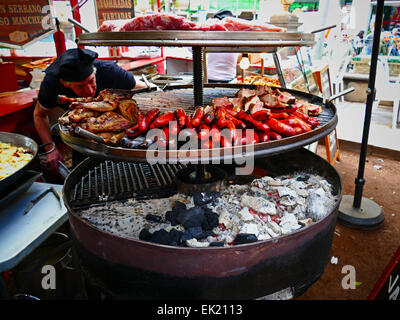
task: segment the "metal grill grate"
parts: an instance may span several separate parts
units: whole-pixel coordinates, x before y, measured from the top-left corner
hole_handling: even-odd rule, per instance
[[[91,169],[86,175],[81,177],[81,181],[75,185],[70,201],[71,205],[74,209],[79,208],[87,207],[109,201],[126,199],[134,196],[139,198],[157,196],[163,195],[167,196],[177,190],[173,186],[177,171],[186,167],[184,164],[157,164],[151,165],[147,163],[117,162],[108,160]]]

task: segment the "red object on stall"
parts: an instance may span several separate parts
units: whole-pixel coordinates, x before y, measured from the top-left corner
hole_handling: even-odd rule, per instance
[[[3,62],[5,63],[0,63],[0,92],[15,91],[19,89],[14,63],[12,62]]]
[[[81,19],[79,9],[78,0],[70,0],[71,8],[73,8],[72,13],[74,21],[75,20],[80,23],[81,23]],[[74,25],[76,39],[79,35],[80,33],[81,35],[82,31],[79,27],[75,26]],[[84,46],[80,45],[77,46],[80,48],[84,48]]]
[[[56,21],[57,31],[53,34],[53,38],[55,43],[56,48],[57,56],[61,55],[65,50],[66,52],[65,38],[64,33],[60,30],[59,23],[58,19],[56,18],[55,17]]]

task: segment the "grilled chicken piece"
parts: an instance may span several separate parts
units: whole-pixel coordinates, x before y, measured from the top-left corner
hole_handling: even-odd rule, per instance
[[[94,101],[90,102],[83,103],[79,102],[72,102],[70,105],[70,109],[83,108],[89,109],[95,111],[102,112],[106,112],[115,110],[118,106],[118,101]]]
[[[125,134],[125,132],[123,131],[118,133],[110,132],[101,132],[96,134],[101,137],[104,141],[106,144],[110,144],[117,145],[121,139],[122,139]]]
[[[133,92],[128,90],[116,89],[105,89],[101,91],[100,91],[98,96],[95,100],[101,101],[105,101],[105,100],[109,101],[122,100],[131,99],[133,95]]]
[[[96,118],[88,118],[86,122],[81,125],[82,128],[91,132],[95,133],[112,131],[116,132],[124,130],[129,128],[134,124],[126,119],[121,115],[111,111],[112,112],[105,112],[100,116]]]
[[[140,111],[135,100],[131,99],[129,100],[123,100],[119,102],[119,107],[118,107],[120,112],[123,117],[131,122],[131,123],[136,124]]]
[[[91,97],[86,97],[72,98],[62,95],[58,95],[57,99],[57,103],[62,104],[69,104],[75,102],[87,103],[88,102],[94,101],[95,99]]]
[[[92,117],[97,117],[99,116],[99,112],[88,109],[82,108],[78,108],[73,110],[68,113],[68,117],[71,123],[72,122],[79,122],[85,119]]]

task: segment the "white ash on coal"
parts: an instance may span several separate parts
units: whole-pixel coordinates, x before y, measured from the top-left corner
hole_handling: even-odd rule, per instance
[[[124,237],[142,240],[165,245],[194,247],[198,248],[220,246],[227,246],[243,244],[285,236],[322,219],[327,215],[332,212],[338,200],[330,183],[322,177],[311,174],[299,173],[291,176],[283,176],[274,178],[267,176],[254,180],[248,185],[231,185],[221,192],[212,191],[208,192],[196,192],[191,196],[180,193],[168,198],[141,200],[130,199],[126,201],[116,201],[105,205],[93,207],[79,212],[80,216],[99,229]]]

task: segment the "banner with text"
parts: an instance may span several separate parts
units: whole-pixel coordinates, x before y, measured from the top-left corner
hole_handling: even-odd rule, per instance
[[[19,49],[25,47],[31,43],[40,39],[50,34],[55,31],[52,21],[49,0],[0,0],[0,46]]]
[[[96,3],[98,22],[98,26],[100,26],[104,20],[113,20],[130,19],[135,16],[134,5],[134,0],[96,0],[95,3]]]

